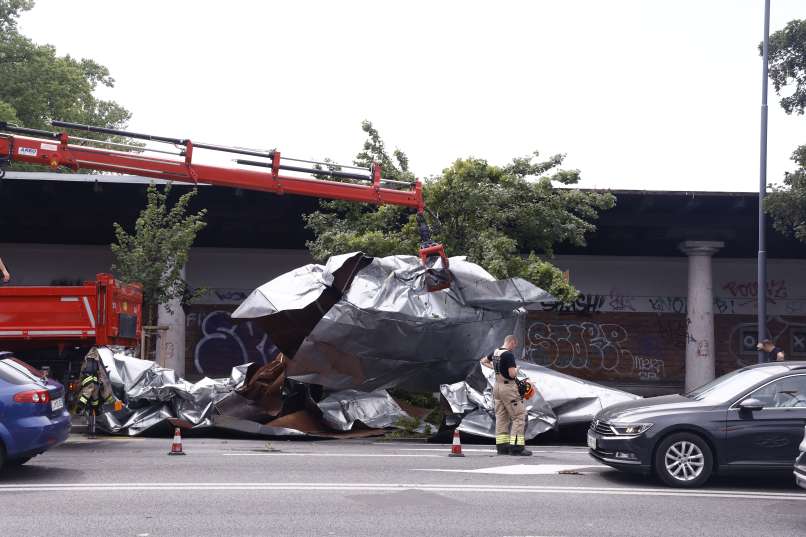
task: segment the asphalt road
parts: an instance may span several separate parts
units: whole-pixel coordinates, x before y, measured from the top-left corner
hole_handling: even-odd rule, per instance
[[[449,446],[375,441],[272,442],[268,452],[265,440],[184,439],[185,456],[168,457],[169,439],[101,439],[91,442],[75,436],[66,444],[29,462],[25,466],[0,472],[0,534],[36,537],[77,535],[98,537],[229,536],[403,536],[424,535],[447,536],[747,536],[774,535],[778,537],[806,535],[806,491],[796,488],[790,475],[721,479],[695,492],[669,489],[648,478],[625,475],[597,464],[582,447],[536,446],[533,458],[496,457],[491,446],[464,446],[465,458],[448,458]]]

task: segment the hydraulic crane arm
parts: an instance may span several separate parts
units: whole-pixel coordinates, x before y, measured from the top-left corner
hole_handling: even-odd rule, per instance
[[[57,121],[52,121],[53,126],[173,145],[171,151],[106,142],[71,136],[66,133],[23,128],[0,122],[0,179],[4,167],[15,161],[58,168],[63,167],[74,170],[87,169],[130,174],[164,180],[203,184],[358,202],[405,206],[417,211],[421,238],[420,258],[428,270],[427,283],[429,292],[450,286],[448,262],[443,246],[432,241],[424,215],[425,207],[421,181],[408,182],[383,179],[380,165],[374,164],[369,168],[343,166],[283,157],[278,150],[264,151],[193,142],[186,140]],[[206,165],[193,162],[194,148],[228,153],[251,158],[234,160],[238,164],[264,170]],[[365,183],[348,182],[312,177],[313,174]],[[309,174],[305,178],[285,172]],[[108,148],[119,147],[122,151]]]

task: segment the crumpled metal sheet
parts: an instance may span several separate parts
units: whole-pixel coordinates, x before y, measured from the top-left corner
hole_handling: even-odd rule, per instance
[[[559,426],[590,422],[596,414],[602,409],[613,404],[640,399],[640,396],[618,389],[612,388],[564,374],[545,367],[527,362],[518,362],[519,369],[533,381],[539,392],[550,406],[557,416]]]
[[[250,363],[235,367],[228,379],[205,378],[193,384],[177,377],[173,370],[160,367],[153,362],[114,352],[107,347],[99,347],[99,354],[109,374],[113,389],[120,398],[126,401],[127,407],[117,412],[105,412],[98,417],[98,425],[108,432],[133,436],[141,434],[154,427],[177,419],[193,429],[214,428],[267,436],[324,436],[329,428],[336,432],[351,431],[357,421],[371,429],[393,428],[400,418],[408,416],[385,390],[368,393],[353,390],[333,393],[318,403],[323,419],[313,418],[308,431],[274,425],[271,413],[275,406],[262,404],[260,400],[247,399],[243,394],[248,392],[245,382]],[[286,363],[281,358],[280,365]]]
[[[539,434],[559,426],[590,421],[597,412],[606,406],[617,403],[641,398],[630,393],[585,381],[530,363],[519,362],[519,378],[530,378],[536,390],[536,396],[526,401],[527,415],[525,438],[532,439]],[[460,431],[491,438],[495,438],[495,415],[492,391],[495,380],[494,370],[480,365],[463,381],[451,384],[443,384],[440,388],[441,397],[452,413],[461,421],[458,427]]]
[[[330,395],[318,403],[323,419],[328,426],[341,431],[350,431],[357,421],[370,428],[386,428],[395,426],[401,418],[410,417],[394,400],[384,389],[372,392],[362,392],[355,390],[345,390]]]
[[[416,256],[365,257],[360,252],[331,257],[325,265],[309,265],[296,269],[261,286],[248,296],[233,314],[234,318],[259,319],[275,344],[291,359],[287,372],[288,377],[334,390],[357,389],[367,392],[397,386],[413,391],[437,391],[440,384],[463,379],[482,353],[495,347],[508,334],[522,332],[523,306],[554,300],[545,291],[520,278],[498,281],[481,268],[462,257],[450,258],[450,267],[454,280],[450,288],[432,293],[426,292],[423,283],[425,269]]]
[[[177,419],[190,424],[194,427],[208,427],[212,425],[213,405],[242,384],[248,364],[233,368],[230,379],[216,379],[204,378],[194,384],[177,377],[172,369],[163,368],[152,362],[117,353],[106,347],[99,347],[99,353],[108,373],[115,393],[127,402],[128,407],[120,411],[103,413],[98,419],[98,425],[109,432],[136,435],[170,419]]]

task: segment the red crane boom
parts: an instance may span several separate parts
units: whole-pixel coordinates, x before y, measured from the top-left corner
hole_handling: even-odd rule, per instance
[[[421,238],[420,258],[429,271],[426,280],[429,292],[450,287],[447,256],[442,245],[432,241],[424,216],[425,206],[421,181],[408,182],[383,179],[380,165],[374,164],[369,168],[338,167],[331,164],[283,157],[278,150],[263,151],[192,142],[188,139],[180,139],[57,121],[53,121],[52,126],[169,144],[180,150],[176,152],[137,147],[71,136],[66,133],[23,128],[0,121],[0,179],[3,167],[14,161],[74,170],[87,169],[130,174],[164,180],[203,184],[367,203],[400,205],[416,210]],[[236,159],[237,164],[262,168],[266,171],[200,164],[193,161],[194,151],[199,149],[230,153],[242,156],[257,157],[264,160]],[[364,184],[290,175],[283,172],[296,172],[364,182]],[[145,153],[170,154],[181,158],[168,158]],[[306,164],[312,167],[298,166],[295,162]],[[120,147],[123,151],[105,148]],[[93,142],[95,146],[82,145]]]

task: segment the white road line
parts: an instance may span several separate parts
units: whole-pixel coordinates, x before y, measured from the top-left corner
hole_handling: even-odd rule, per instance
[[[399,446],[443,446],[450,449],[452,443],[422,443],[404,442],[382,441],[377,441],[372,443],[372,445],[380,445],[392,447]],[[530,445],[529,448],[554,449],[574,449],[575,446],[564,445]],[[581,450],[587,450],[587,446],[576,446]],[[474,446],[479,444],[470,444]]]
[[[180,490],[195,491],[330,491],[389,492],[405,490],[415,490],[439,492],[470,492],[487,493],[494,492],[542,494],[546,493],[557,494],[622,495],[679,497],[690,498],[715,498],[806,501],[806,493],[786,493],[743,491],[657,489],[582,487],[493,485],[423,484],[408,484],[404,483],[378,484],[367,483],[347,484],[315,483],[155,483],[79,484],[8,484],[0,485],[0,492],[67,492],[74,494],[78,491],[86,492],[123,491],[176,491]]]
[[[571,454],[589,455],[587,450],[569,451],[541,450],[530,448],[533,453],[548,453]],[[450,452],[450,445],[445,448],[398,448],[398,451],[441,451]],[[483,452],[492,454],[496,453],[496,449],[487,449],[467,448],[463,447],[462,452]]]
[[[279,457],[284,456],[341,457],[381,458],[397,457],[416,458],[444,458],[440,455],[424,454],[420,455],[416,454],[404,454],[392,453],[388,454],[370,453],[331,453],[329,452],[319,453],[314,452],[302,453],[270,452],[219,452],[225,456],[275,456]],[[446,451],[445,455],[446,459],[449,451]]]
[[[522,464],[498,466],[474,469],[413,469],[417,471],[450,472],[488,474],[509,475],[555,475],[561,472],[581,472],[591,470],[595,472],[601,469],[610,469],[610,467],[595,463],[583,466],[577,465],[547,464]]]

